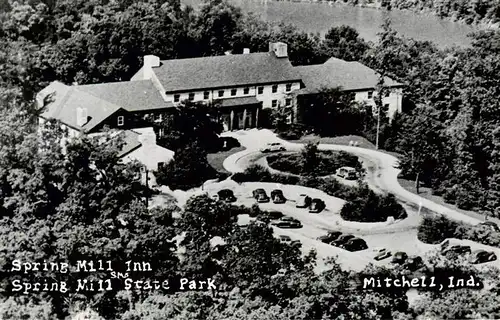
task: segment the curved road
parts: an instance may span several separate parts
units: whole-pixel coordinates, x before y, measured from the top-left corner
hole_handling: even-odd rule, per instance
[[[399,183],[397,178],[401,170],[398,167],[398,159],[395,157],[386,153],[374,150],[351,146],[328,144],[319,144],[318,148],[321,150],[327,150],[344,151],[355,154],[365,162],[369,162],[371,167],[366,176],[367,183],[375,190],[392,193],[401,201],[406,204],[424,208],[445,215],[451,219],[463,221],[472,224],[479,224],[481,220],[441,205],[412,193],[403,188]],[[247,166],[251,164],[250,158],[258,153],[260,148],[269,142],[280,142],[290,151],[300,150],[304,145],[299,143],[292,143],[279,138],[269,130],[254,130],[245,131],[228,132],[223,135],[227,136],[231,136],[239,140],[246,149],[232,155],[225,159],[223,165],[226,170],[230,172],[241,172],[245,170]]]

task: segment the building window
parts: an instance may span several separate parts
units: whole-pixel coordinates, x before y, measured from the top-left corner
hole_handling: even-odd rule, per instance
[[[285,102],[285,106],[290,106],[291,104],[291,99],[286,99]]]
[[[261,86],[259,87],[258,88],[258,94],[263,94],[264,89],[265,88]]]
[[[223,97],[224,95],[224,90],[219,90],[218,93],[218,97]]]
[[[159,128],[159,129],[158,133],[159,137],[163,137],[164,135],[164,128]]]
[[[231,96],[235,96],[237,93],[237,89],[231,89]]]
[[[124,116],[118,116],[117,118],[117,122],[118,126],[123,126],[124,124]]]
[[[291,90],[292,84],[286,84],[286,92],[292,91]]]
[[[272,93],[276,93],[278,90],[278,85],[273,85],[272,88]]]
[[[248,87],[244,88],[243,94],[244,93],[245,94],[249,94],[249,88]]]
[[[372,99],[373,97],[373,91],[369,91],[368,94],[368,99]]]
[[[188,95],[189,98],[187,98],[191,101],[193,101],[195,96],[195,93],[189,93],[189,97]]]
[[[389,109],[389,104],[384,104],[384,109],[387,110]]]
[[[179,102],[180,100],[180,94],[175,94],[174,97],[174,102]]]
[[[277,106],[277,100],[272,100],[272,102],[271,106],[274,108],[278,107]]]
[[[385,97],[389,97],[390,95],[390,91],[387,90],[385,93]]]
[[[209,95],[210,95],[209,91],[205,91],[204,94],[204,100],[208,100],[209,99]]]

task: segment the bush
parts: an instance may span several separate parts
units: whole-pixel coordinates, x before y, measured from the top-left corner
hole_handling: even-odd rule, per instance
[[[366,196],[360,194],[359,198],[346,202],[341,210],[340,215],[344,220],[362,222],[382,222],[387,221],[388,217],[393,217],[396,219],[403,219],[407,217],[407,214],[403,207],[396,201],[394,195],[390,194],[382,197],[370,190]]]
[[[238,173],[233,174],[232,179],[233,180],[238,183],[247,182],[272,182],[286,184],[297,184],[300,178],[281,174],[276,174],[270,173],[268,169],[260,165],[255,164],[248,167],[244,172]]]
[[[418,239],[425,243],[434,244],[439,243],[448,238],[455,238],[473,241],[492,246],[500,247],[500,233],[491,229],[491,227],[483,225],[476,225],[476,226],[461,222],[451,220],[442,215],[437,216],[425,216],[418,229]]]
[[[298,175],[311,175],[324,176],[334,174],[337,169],[344,166],[354,167],[361,170],[362,166],[357,157],[349,153],[342,151],[318,151],[312,150],[306,154],[305,149],[302,153],[282,154],[275,154],[267,156],[267,161],[269,165],[273,169]]]
[[[299,124],[291,124],[284,130],[278,131],[278,137],[279,137],[285,140],[297,140],[301,138],[304,134],[305,133],[305,129],[303,125]]]

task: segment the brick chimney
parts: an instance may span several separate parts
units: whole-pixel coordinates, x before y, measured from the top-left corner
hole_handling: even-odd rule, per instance
[[[269,43],[269,52],[274,52],[275,56],[278,58],[284,58],[288,57],[287,50],[287,44],[286,44],[282,42],[274,42]]]
[[[152,68],[161,66],[160,65],[160,58],[154,55],[147,55],[142,58],[144,59],[143,66],[143,78],[144,80],[151,79],[153,72]]]

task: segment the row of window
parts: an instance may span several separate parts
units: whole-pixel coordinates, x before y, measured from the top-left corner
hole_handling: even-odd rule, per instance
[[[208,91],[204,91],[203,96],[203,100],[208,100],[210,96],[210,92]],[[220,98],[224,97],[225,93],[225,90],[219,90],[216,95]],[[264,86],[261,86],[257,87],[257,94],[263,94],[264,90]],[[235,89],[230,89],[230,96],[236,96],[237,94],[237,90],[239,89],[233,88]],[[290,92],[292,88],[292,84],[286,84],[285,92]],[[189,93],[188,96],[188,100],[193,101],[195,97],[195,93]],[[249,86],[244,88],[243,89],[243,94],[245,95],[249,94],[250,90]],[[273,85],[272,88],[272,93],[277,93],[278,91],[278,85]],[[175,94],[174,97],[174,102],[179,102],[180,100],[180,94]]]
[[[372,99],[373,97],[373,93],[374,93],[373,91],[369,91],[368,94],[368,99]],[[384,97],[389,97],[390,95],[390,91],[386,91]]]

